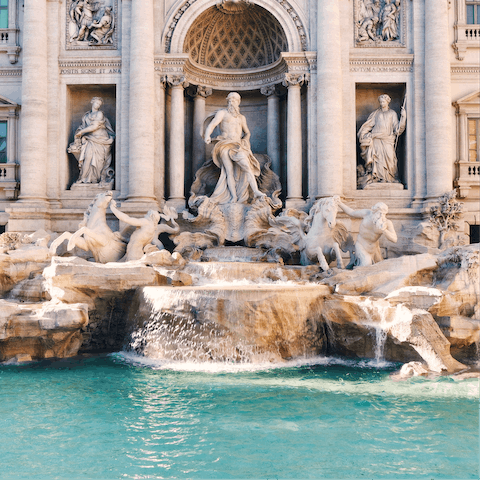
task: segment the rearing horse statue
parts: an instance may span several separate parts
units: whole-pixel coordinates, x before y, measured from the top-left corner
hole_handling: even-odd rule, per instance
[[[344,225],[336,222],[336,218],[339,208],[338,204],[340,200],[339,195],[318,200],[311,208],[305,222],[308,232],[304,240],[304,247],[301,253],[303,265],[317,260],[324,271],[329,271],[329,266],[327,261],[334,255],[336,259],[338,268],[344,268],[340,246],[346,242],[348,233]]]
[[[113,197],[112,191],[107,191],[98,194],[85,212],[83,221],[79,225],[79,229],[73,234],[66,232],[59,236],[50,246],[50,254],[55,255],[58,247],[65,239],[69,239],[67,249],[70,252],[75,246],[86,251],[91,251],[96,262],[103,263],[119,261],[125,254],[127,244],[120,232],[113,232],[107,224],[106,219],[106,211]]]

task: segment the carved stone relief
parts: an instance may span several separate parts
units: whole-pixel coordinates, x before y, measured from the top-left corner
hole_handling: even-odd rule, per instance
[[[405,0],[356,0],[354,4],[355,30],[355,47],[405,47],[405,42],[406,18],[405,11]]]
[[[66,9],[66,49],[117,49],[117,42],[116,28],[117,22],[116,13],[118,10],[118,0],[67,0]]]

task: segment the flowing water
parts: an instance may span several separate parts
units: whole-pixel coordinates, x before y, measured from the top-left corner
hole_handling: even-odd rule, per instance
[[[381,368],[372,363],[330,358],[317,358],[280,365],[258,364],[163,362],[124,353],[109,356],[83,357],[62,361],[0,366],[0,479],[90,479],[229,478],[321,478],[468,479],[479,478],[479,379],[456,380],[452,377],[416,378],[397,382],[391,374],[400,365],[387,365]]]

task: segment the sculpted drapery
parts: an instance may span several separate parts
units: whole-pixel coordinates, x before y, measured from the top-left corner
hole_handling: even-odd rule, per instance
[[[397,156],[395,150],[397,137],[405,131],[406,119],[406,114],[404,108],[399,122],[396,112],[388,108],[391,98],[387,95],[380,95],[379,100],[381,107],[370,114],[367,120],[360,128],[358,134],[361,150],[361,155],[365,164],[366,173],[370,175],[373,182],[384,182],[391,183],[399,181],[398,176]]]
[[[110,167],[112,159],[111,149],[115,134],[108,119],[105,116],[103,112],[99,110],[104,101],[100,97],[95,97],[92,101],[92,111],[85,114],[82,119],[82,123],[77,129],[75,133],[75,140],[68,149],[69,153],[73,153],[77,158],[80,170],[79,178],[75,183],[83,183],[90,184],[107,182],[111,180],[112,174]]]

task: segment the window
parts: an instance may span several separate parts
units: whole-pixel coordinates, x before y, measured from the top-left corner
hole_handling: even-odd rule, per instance
[[[8,28],[9,24],[8,17],[8,0],[0,0],[0,28]]]
[[[480,243],[480,225],[470,225],[470,244]]]
[[[480,119],[468,119],[468,149],[469,147],[468,156],[468,161],[473,162],[480,161]]]
[[[7,163],[7,121],[0,121],[0,163]]]
[[[467,0],[466,4],[467,24],[480,24],[480,1],[478,0]]]

